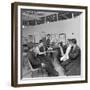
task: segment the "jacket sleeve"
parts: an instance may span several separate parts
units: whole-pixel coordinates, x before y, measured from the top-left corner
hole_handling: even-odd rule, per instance
[[[69,58],[73,60],[74,60],[78,57],[80,56],[80,49],[76,49],[73,53],[71,51],[69,54]]]
[[[33,52],[29,52],[28,56],[29,62],[33,65],[40,65],[41,63],[39,59],[34,57],[35,56],[31,53]]]

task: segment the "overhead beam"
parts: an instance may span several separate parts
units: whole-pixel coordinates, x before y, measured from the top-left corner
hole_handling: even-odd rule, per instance
[[[70,14],[68,12],[66,13],[59,15],[67,19],[68,19],[68,16],[65,15]]]

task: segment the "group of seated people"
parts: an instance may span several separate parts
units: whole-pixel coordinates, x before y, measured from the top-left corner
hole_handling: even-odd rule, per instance
[[[54,53],[50,52],[50,56],[48,55],[48,51],[57,51],[58,53],[56,57],[56,60],[58,60],[59,64],[63,67],[66,75],[80,75],[80,60],[81,60],[80,58],[81,54],[80,49],[77,44],[77,40],[75,39],[69,39],[67,40],[67,44],[65,45],[64,46],[62,42],[58,43],[58,45],[54,47],[51,47],[50,42],[50,38],[49,40],[50,35],[48,33],[47,38],[47,39],[44,38],[39,41],[38,45],[31,47],[29,49],[27,53],[27,56],[29,60],[33,67],[33,68],[37,68],[39,67],[45,69],[49,77],[50,76],[59,76],[59,73],[55,70],[55,66],[53,65],[52,56],[52,54]]]
[[[64,68],[66,76],[67,75],[80,75],[81,65],[80,67],[81,63],[81,51],[78,45],[77,44],[77,40],[75,39],[68,39],[67,42],[67,44],[63,46],[60,42],[58,50],[59,52],[57,58],[60,62],[60,65]]]

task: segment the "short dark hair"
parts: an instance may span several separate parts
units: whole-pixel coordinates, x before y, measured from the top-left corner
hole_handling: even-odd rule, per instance
[[[43,41],[44,40],[39,40],[39,43],[42,43]]]
[[[47,36],[50,36],[50,34],[47,34]]]
[[[67,39],[68,41],[72,41],[72,39]]]
[[[74,38],[73,40],[72,38],[72,43],[75,44],[77,44],[77,40]]]
[[[62,41],[57,44],[63,45],[63,42]]]

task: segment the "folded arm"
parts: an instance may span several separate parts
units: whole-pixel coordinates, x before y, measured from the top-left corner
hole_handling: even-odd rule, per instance
[[[80,49],[77,49],[77,51],[76,49],[74,53],[69,53],[69,55],[70,59],[74,59],[73,60],[77,58],[80,54]]]

